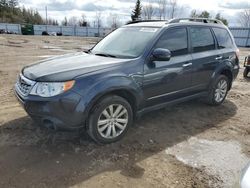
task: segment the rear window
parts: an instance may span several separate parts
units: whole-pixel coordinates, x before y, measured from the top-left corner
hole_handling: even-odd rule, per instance
[[[216,49],[215,48],[215,44],[213,36],[210,29],[208,28],[196,27],[194,27],[190,29],[192,45],[193,51],[194,53],[199,52],[207,51]]]
[[[215,34],[218,44],[218,46],[220,49],[225,48],[231,48],[233,45],[232,40],[227,30],[226,29],[218,28],[213,28],[213,30]]]

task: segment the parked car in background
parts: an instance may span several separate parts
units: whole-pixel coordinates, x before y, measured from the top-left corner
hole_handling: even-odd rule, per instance
[[[42,35],[49,36],[62,36],[62,33],[60,32],[54,32],[48,33],[47,31],[43,31],[42,34]]]
[[[3,29],[0,29],[0,34],[18,34],[16,33],[15,32]]]
[[[5,30],[4,29],[0,29],[0,34],[5,34]]]
[[[250,162],[242,171],[240,175],[240,177],[238,181],[235,185],[234,188],[250,188]]]
[[[44,36],[49,36],[49,33],[47,31],[43,31],[42,34]]]
[[[18,99],[32,119],[44,126],[55,129],[77,129],[84,128],[96,142],[105,144],[117,141],[122,138],[133,123],[134,118],[147,112],[165,107],[170,104],[174,104],[197,98],[204,98],[208,104],[216,106],[223,103],[239,71],[239,64],[238,49],[230,32],[227,27],[217,20],[189,18],[187,19],[174,19],[170,21],[157,21],[137,22],[121,27],[110,34],[89,51],[70,54],[43,60],[36,64],[23,68],[15,87],[15,93]]]

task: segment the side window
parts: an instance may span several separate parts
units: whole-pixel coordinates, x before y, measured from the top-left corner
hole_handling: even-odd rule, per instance
[[[172,56],[176,56],[183,55],[188,53],[188,47],[187,36],[187,32],[186,28],[174,28],[172,29],[168,29],[160,38],[155,47],[156,48],[162,48],[170,50]]]
[[[209,28],[195,27],[194,27],[190,29],[191,38],[193,51],[194,53],[199,52],[207,51],[210,50],[214,50],[215,48],[215,44],[213,36]]]
[[[213,30],[215,34],[216,38],[218,42],[218,46],[220,49],[225,48],[231,48],[233,45],[232,40],[227,30],[226,29],[218,28],[213,28]]]

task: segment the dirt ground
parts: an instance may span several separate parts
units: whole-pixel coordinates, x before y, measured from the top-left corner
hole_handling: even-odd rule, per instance
[[[125,187],[174,187],[178,188],[191,187],[231,187],[237,180],[240,171],[250,160],[250,81],[242,78],[243,67],[224,104],[218,107],[211,107],[199,101],[193,101],[150,113],[135,122],[135,126],[131,128],[125,138],[119,142],[110,145],[100,146],[93,143],[85,133],[54,132],[38,128],[19,105],[13,94],[13,86],[22,67],[43,58],[79,50],[90,47],[97,40],[92,38],[55,37],[0,35],[0,144],[0,187],[56,187],[60,188],[69,187],[92,187],[96,188]],[[241,49],[241,59],[250,53],[250,49]]]

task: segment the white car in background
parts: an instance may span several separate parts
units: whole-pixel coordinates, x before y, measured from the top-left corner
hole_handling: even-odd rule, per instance
[[[234,187],[236,188],[250,188],[250,162],[243,170],[240,178],[240,182],[236,184],[240,184],[237,186]]]
[[[57,36],[57,33],[56,32],[52,32],[48,35],[53,36]]]

